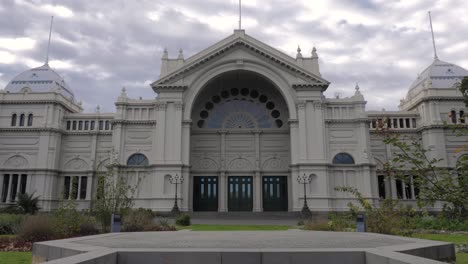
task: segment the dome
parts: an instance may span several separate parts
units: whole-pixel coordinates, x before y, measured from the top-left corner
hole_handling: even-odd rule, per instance
[[[460,82],[466,76],[468,76],[468,71],[461,67],[454,64],[442,61],[436,58],[431,65],[424,70],[412,84],[408,92],[406,99],[410,99],[423,90],[429,88],[453,88],[456,83]]]
[[[9,82],[5,88],[5,91],[10,93],[27,92],[37,93],[46,92],[57,92],[72,100],[74,99],[74,95],[72,91],[61,76],[51,69],[47,63],[42,66],[31,69],[22,73],[18,75],[10,82]]]

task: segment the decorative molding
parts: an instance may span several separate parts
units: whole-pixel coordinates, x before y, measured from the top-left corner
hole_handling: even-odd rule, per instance
[[[89,169],[88,166],[87,161],[86,163],[83,159],[79,158],[79,155],[78,155],[72,159],[65,164],[64,169],[66,171],[84,171]]]
[[[165,92],[184,92],[189,87],[186,85],[157,85],[153,86],[153,88],[156,93]]]
[[[29,167],[29,163],[28,163],[27,159],[22,156],[18,154],[15,154],[15,155],[11,157],[4,162],[4,168],[21,169],[25,169]]]
[[[183,110],[184,108],[184,103],[182,102],[175,102],[174,105],[175,105],[175,109],[178,110]]]
[[[306,103],[306,101],[300,100],[296,102],[297,108],[303,110],[301,109],[305,109]]]
[[[319,110],[321,110],[322,109],[324,105],[323,102],[319,101],[314,101],[313,103],[314,109]]]
[[[228,170],[235,171],[251,171],[255,168],[254,167],[250,161],[244,158],[240,155],[238,157],[230,161],[228,166]]]
[[[158,111],[165,111],[167,108],[167,103],[165,102],[158,102],[154,104],[155,106],[155,110]]]
[[[235,48],[243,48],[254,52],[254,53],[264,57],[293,73],[318,83],[313,86],[321,87],[325,88],[329,86],[329,82],[322,79],[318,76],[316,76],[312,73],[308,72],[292,62],[293,58],[287,57],[292,60],[290,62],[256,46],[256,44],[250,43],[243,39],[239,38],[227,44],[223,47],[208,54],[172,72],[152,84],[153,89],[157,92],[162,88],[159,87],[172,86],[166,84],[171,81],[190,72],[204,64],[216,58],[225,54],[229,50]]]

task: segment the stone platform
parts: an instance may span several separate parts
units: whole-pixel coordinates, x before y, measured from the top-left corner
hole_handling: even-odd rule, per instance
[[[287,231],[244,231],[222,232],[214,231],[196,232],[192,231],[160,232],[116,233],[36,243],[33,248],[33,263],[40,263],[44,262],[56,264],[109,264],[170,263],[183,264],[187,263],[220,264],[238,263],[247,264],[311,264],[328,263],[371,264],[390,263],[395,264],[414,263],[429,264],[441,261],[451,261],[455,259],[455,252],[453,244],[424,240],[368,233],[303,231],[295,230]]]

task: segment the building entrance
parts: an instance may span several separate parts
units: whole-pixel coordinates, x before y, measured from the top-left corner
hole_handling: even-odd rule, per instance
[[[263,176],[263,210],[266,211],[288,211],[288,204],[287,181],[287,176]]]
[[[230,176],[228,182],[228,211],[252,211],[253,207],[253,197],[252,192],[253,188],[252,183],[252,176]]]
[[[194,179],[194,193],[193,191],[194,197],[194,211],[218,211],[218,176],[195,176]]]

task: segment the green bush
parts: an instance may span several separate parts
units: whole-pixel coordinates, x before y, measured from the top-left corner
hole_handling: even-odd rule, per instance
[[[356,219],[354,215],[349,213],[330,213],[329,215],[329,219],[328,226],[330,231],[349,231],[353,230],[353,232],[356,228]]]
[[[55,239],[59,237],[52,224],[51,225],[52,219],[49,215],[33,215],[27,216],[22,224],[20,229],[18,233],[18,239],[21,241],[33,242],[37,242]]]
[[[79,228],[79,233],[77,233],[81,236],[85,236],[98,234],[100,233],[98,227],[97,229],[95,221],[88,221],[83,223],[82,223]]]
[[[0,235],[5,235],[16,234],[20,227],[25,217],[23,215],[13,214],[0,214]]]
[[[59,208],[53,212],[53,219],[52,223],[56,231],[63,237],[71,237],[76,236],[80,234],[80,226],[88,220],[85,214],[81,212],[76,209],[77,205],[75,201],[71,200],[67,200],[65,201],[61,201]]]
[[[309,220],[304,223],[304,227],[303,228],[304,230],[321,231],[329,231],[330,229],[327,221],[313,221]]]
[[[135,210],[129,210],[126,215],[123,216],[122,227],[122,232],[130,232],[153,231],[174,231],[177,229],[173,226],[169,225],[168,221],[164,219],[160,219],[158,225],[154,220],[154,213],[150,210],[140,208]]]
[[[468,231],[468,220],[454,220],[443,218],[443,215],[440,215],[436,217],[430,216],[425,216],[418,218],[415,222],[415,229],[434,230],[457,231]]]
[[[176,224],[182,226],[190,226],[191,224],[191,220],[189,215],[187,214],[182,214],[178,216],[176,220]]]

